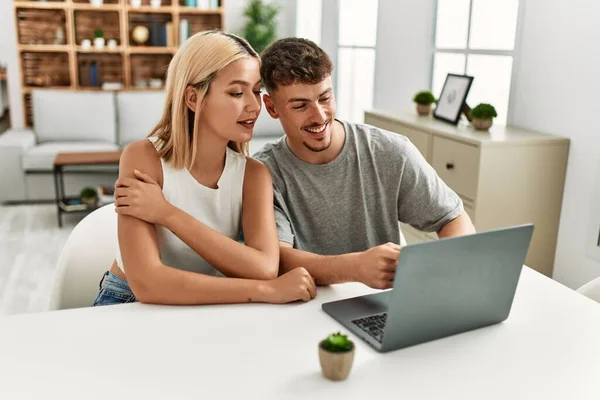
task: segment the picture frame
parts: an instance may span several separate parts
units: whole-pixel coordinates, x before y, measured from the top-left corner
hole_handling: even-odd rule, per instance
[[[471,76],[448,73],[438,101],[433,113],[434,118],[448,122],[457,125],[464,108],[464,106],[474,78]]]

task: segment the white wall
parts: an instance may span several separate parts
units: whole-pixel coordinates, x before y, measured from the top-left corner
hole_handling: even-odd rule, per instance
[[[598,111],[600,107],[600,53],[598,49],[600,10],[596,0],[521,0],[526,1],[515,91],[512,98],[514,111],[511,123],[540,131],[565,136],[571,139],[568,167],[554,271],[554,279],[574,288],[600,275],[600,263],[586,255],[585,246],[593,207],[600,207],[599,203],[593,204],[592,198],[595,187],[600,181],[600,129],[598,121]]]
[[[0,62],[7,65],[7,69],[9,98],[8,100],[10,109],[11,119],[13,127],[20,128],[24,127],[23,108],[19,79],[20,79],[19,65],[16,46],[16,38],[14,14],[12,1],[6,0],[0,0]]]
[[[392,111],[405,110],[415,108],[412,100],[414,93],[420,90],[429,89],[431,72],[434,13],[434,0],[379,0],[378,25],[375,67],[374,98],[374,107]]]

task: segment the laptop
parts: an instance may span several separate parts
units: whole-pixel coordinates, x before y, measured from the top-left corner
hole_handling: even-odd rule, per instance
[[[379,352],[391,351],[502,322],[508,317],[524,261],[526,257],[533,231],[533,224],[527,224],[459,237],[443,239],[411,245],[402,248],[392,290],[322,304],[324,311]]]

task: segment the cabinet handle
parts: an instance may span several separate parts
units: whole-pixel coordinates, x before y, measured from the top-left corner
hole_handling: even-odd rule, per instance
[[[446,167],[449,171],[450,170],[454,169],[454,163],[448,162],[450,163],[446,163]]]

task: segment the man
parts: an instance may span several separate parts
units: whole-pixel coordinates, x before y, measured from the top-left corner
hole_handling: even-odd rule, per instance
[[[284,273],[297,267],[305,267],[319,285],[356,281],[378,289],[391,288],[400,251],[398,220],[424,231],[436,231],[441,238],[474,233],[474,228],[458,196],[442,181],[416,148],[406,137],[366,125],[353,124],[335,119],[336,109],[331,77],[332,63],[326,53],[310,40],[287,38],[274,42],[262,54],[261,77],[268,93],[262,96],[267,110],[272,117],[280,120],[286,136],[266,146],[255,156],[269,166],[273,179],[276,221],[280,242],[280,272]]]

